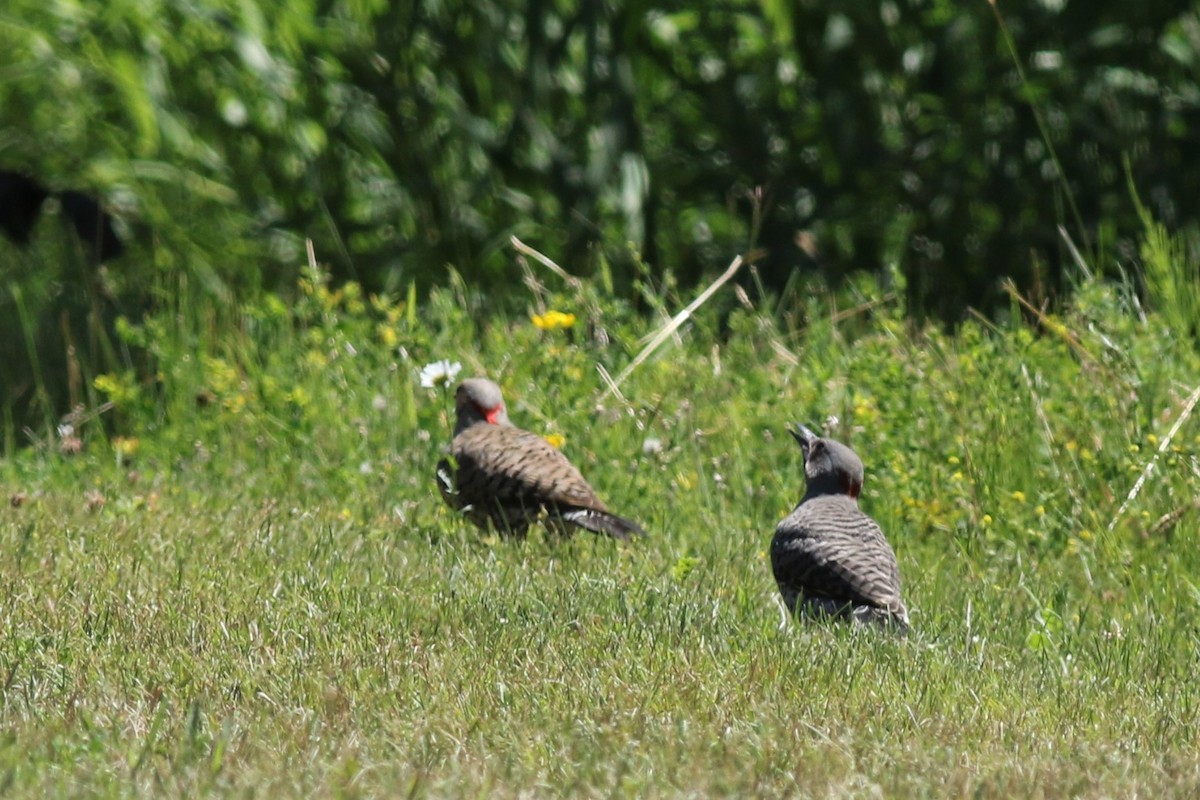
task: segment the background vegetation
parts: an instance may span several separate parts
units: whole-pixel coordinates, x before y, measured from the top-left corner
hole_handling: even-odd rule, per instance
[[[13,2],[0,11],[0,170],[26,172],[55,192],[25,247],[0,239],[0,487],[0,788],[15,795],[282,794],[313,796],[570,794],[1112,796],[1192,794],[1197,785],[1197,547],[1200,262],[1195,243],[1198,5],[1041,2],[1014,8],[944,3],[732,3],[695,10],[645,3],[480,2],[467,7],[411,2]],[[417,371],[442,358],[501,381],[517,424],[553,437],[612,504],[653,532],[630,548],[593,538],[501,542],[468,529],[438,502],[431,475],[451,430],[449,388],[421,388]],[[904,640],[784,623],[764,555],[773,527],[800,494],[800,456],[781,428],[795,418],[853,443],[868,465],[865,502],[898,549],[916,634]],[[66,189],[94,193],[114,217],[126,251],[103,265],[62,201]],[[688,314],[679,313],[737,252],[751,262]],[[571,272],[509,246],[518,234]]]
[[[443,284],[451,267],[501,303],[516,273],[504,247],[515,233],[582,275],[605,273],[626,289],[643,268],[693,284],[751,244],[762,247],[758,280],[780,292],[797,276],[817,270],[835,282],[855,272],[904,275],[909,313],[961,322],[969,305],[990,313],[1005,301],[998,280],[1008,275],[1037,303],[1062,291],[1075,262],[1059,229],[1103,273],[1137,262],[1140,222],[1132,186],[1152,218],[1185,235],[1196,218],[1199,19],[1196,3],[1044,2],[1000,6],[887,0],[822,5],[746,0],[697,9],[643,2],[574,3],[497,0],[463,5],[396,2],[61,3],[15,0],[0,15],[0,45],[11,57],[0,75],[0,168],[26,171],[55,189],[88,188],[115,214],[131,250],[96,280],[97,299],[76,296],[94,269],[48,218],[37,228],[32,250],[0,249],[0,278],[22,287],[22,299],[0,294],[0,354],[13,368],[18,422],[43,416],[17,333],[20,303],[39,325],[40,356],[65,371],[67,347],[97,370],[116,368],[99,332],[103,321],[153,305],[162,276],[179,272],[224,302],[257,286],[284,292],[294,284],[305,238],[313,239],[334,277],[386,292]],[[67,387],[53,386],[55,413],[62,413]]]

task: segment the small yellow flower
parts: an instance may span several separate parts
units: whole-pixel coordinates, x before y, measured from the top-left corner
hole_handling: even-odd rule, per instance
[[[1011,493],[1011,498],[1018,503],[1024,503],[1026,499],[1026,495],[1020,490],[1016,490]]]
[[[568,329],[574,326],[577,317],[572,313],[565,313],[554,310],[549,310],[543,315],[532,315],[531,319],[535,327],[541,330],[547,330]]]
[[[1156,446],[1159,441],[1157,436],[1153,434],[1149,434],[1146,438],[1148,444],[1152,446]]]
[[[398,334],[395,328],[388,324],[381,323],[377,325],[377,335],[379,339],[385,347],[389,348],[393,347],[397,344],[399,339]]]
[[[125,437],[117,436],[112,441],[112,445],[116,453],[125,459],[133,456],[137,453],[140,443],[136,437]]]
[[[1085,529],[1078,531],[1078,537],[1082,540],[1086,541],[1090,541],[1093,537],[1092,531]]]
[[[556,433],[548,434],[543,437],[550,445],[559,450],[565,443],[565,437]]]
[[[295,405],[300,408],[305,408],[310,404],[311,399],[305,388],[297,386],[285,395],[285,401]]]
[[[947,460],[950,465],[957,465],[960,463],[960,459],[954,455],[950,455]]]
[[[984,514],[981,520],[982,527],[989,527],[992,523],[993,519],[990,514]]]
[[[1139,453],[1140,449],[1139,444],[1133,443],[1129,445],[1129,453],[1134,454]]]
[[[1039,516],[1043,516],[1045,513],[1045,509],[1043,505],[1038,505],[1035,510],[1035,513]]]
[[[242,413],[248,405],[248,397],[243,393],[238,393],[225,398],[222,402],[223,408],[227,411],[235,415]]]

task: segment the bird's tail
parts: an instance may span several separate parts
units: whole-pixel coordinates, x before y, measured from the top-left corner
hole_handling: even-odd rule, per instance
[[[593,532],[607,535],[620,540],[629,540],[633,535],[646,536],[645,530],[637,523],[606,511],[588,508],[575,508],[564,511],[561,515],[563,519],[577,526]]]
[[[436,476],[439,492],[446,503],[453,508],[459,508],[457,488],[452,465],[448,459],[440,459],[436,466]]]

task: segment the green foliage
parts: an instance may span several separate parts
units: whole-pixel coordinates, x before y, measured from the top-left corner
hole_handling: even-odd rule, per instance
[[[180,276],[159,311],[113,327],[155,366],[147,379],[119,368],[90,377],[107,425],[88,415],[0,464],[10,501],[0,514],[1,582],[8,590],[0,652],[4,722],[0,771],[13,795],[233,794],[310,795],[575,793],[845,796],[848,785],[896,795],[1049,795],[1180,794],[1194,785],[1197,718],[1194,510],[1200,437],[1193,417],[1164,445],[1200,369],[1200,356],[1156,315],[1141,318],[1128,287],[1088,281],[1061,314],[1002,325],[970,320],[955,334],[906,322],[902,298],[864,282],[840,293],[798,284],[790,301],[743,293],[735,311],[706,306],[612,395],[597,372],[618,375],[658,324],[590,281],[569,289],[532,285],[525,314],[479,314],[483,298],[458,277],[440,289],[382,296],[305,269],[286,303],[273,295],[222,305]],[[486,538],[451,514],[435,493],[432,470],[451,435],[450,389],[419,386],[420,366],[446,357],[501,380],[514,422],[554,438],[614,508],[643,522],[652,535],[631,547],[581,534],[566,542]],[[868,467],[863,501],[897,548],[916,632],[906,640],[853,633],[837,626],[782,625],[766,551],[773,527],[801,494],[801,455],[782,428],[790,419],[825,427],[857,448]],[[647,279],[642,297],[668,316],[689,299]],[[1119,510],[1149,458],[1157,467],[1123,513]]]
[[[1200,256],[1197,251],[1200,246],[1200,238],[1194,225],[1180,233],[1173,233],[1155,219],[1133,193],[1144,228],[1141,252],[1142,275],[1148,297],[1172,331],[1190,338],[1193,344],[1200,345]]]
[[[996,279],[1007,275],[1038,297],[1064,289],[1068,257],[1056,227],[1063,224],[1093,263],[1125,256],[1140,226],[1119,165],[1125,156],[1154,216],[1173,229],[1196,216],[1197,153],[1188,121],[1197,98],[1197,8],[1168,2],[1041,3],[992,11],[986,4],[865,2],[800,5],[749,0],[696,10],[642,3],[480,2],[465,6],[403,2],[166,3],[152,0],[95,5],[14,0],[0,18],[0,41],[14,66],[0,72],[1,164],[30,170],[57,186],[79,184],[104,191],[148,253],[123,265],[136,285],[152,285],[148,270],[186,270],[217,293],[247,285],[288,286],[305,237],[331,258],[334,275],[379,291],[441,283],[448,263],[471,280],[500,285],[514,274],[503,247],[517,233],[584,276],[607,268],[618,286],[630,286],[643,262],[693,283],[753,241],[767,250],[759,278],[781,290],[796,268],[821,268],[831,279],[898,266],[905,279],[909,311],[960,322],[967,304],[987,309],[1003,301]],[[752,188],[764,187],[762,220],[749,225]]]

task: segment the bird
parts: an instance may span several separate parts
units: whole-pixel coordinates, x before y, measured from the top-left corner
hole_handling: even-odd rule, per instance
[[[436,468],[437,485],[444,501],[481,529],[495,528],[499,533],[523,537],[531,524],[541,518],[551,530],[566,535],[576,527],[624,541],[646,533],[638,523],[610,512],[575,466],[542,436],[515,427],[509,419],[500,387],[488,378],[476,377],[462,381],[455,393],[456,423],[449,458],[440,459]]]
[[[820,437],[807,428],[796,423],[786,429],[797,441],[804,456],[806,492],[792,512],[777,525],[770,551],[773,574],[788,611],[810,617],[831,617],[908,631],[909,614],[901,597],[901,582],[896,556],[877,522],[859,508],[858,499],[864,480],[863,462],[851,448],[834,440]]]

